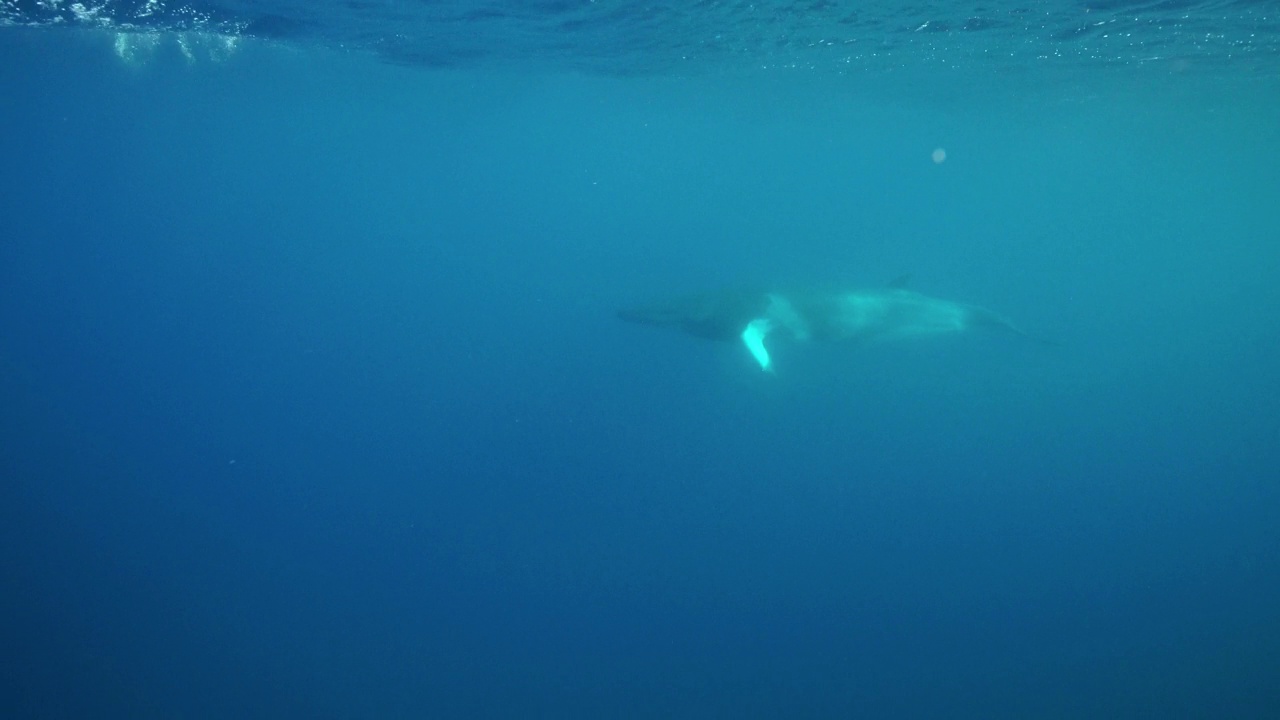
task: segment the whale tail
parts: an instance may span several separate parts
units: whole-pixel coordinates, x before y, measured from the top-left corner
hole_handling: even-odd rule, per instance
[[[1026,332],[1004,316],[984,308],[974,306],[969,308],[969,322],[972,327],[983,328],[989,328],[1019,337],[1037,344],[1052,347],[1060,347],[1061,343]]]

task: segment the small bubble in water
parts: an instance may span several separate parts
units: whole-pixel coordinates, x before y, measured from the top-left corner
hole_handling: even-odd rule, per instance
[[[931,153],[932,161],[936,164],[942,164],[946,159],[946,151],[942,148],[937,148]]]

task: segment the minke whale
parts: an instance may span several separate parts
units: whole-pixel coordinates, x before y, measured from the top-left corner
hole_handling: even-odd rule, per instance
[[[1049,344],[1022,331],[1005,317],[983,307],[936,298],[906,289],[907,277],[899,278],[882,289],[843,291],[780,291],[730,290],[690,296],[620,310],[617,315],[625,321],[654,326],[674,328],[694,336],[719,341],[740,341],[764,371],[775,371],[766,342],[772,336],[782,333],[799,340],[865,343],[964,333],[974,329],[990,329]]]

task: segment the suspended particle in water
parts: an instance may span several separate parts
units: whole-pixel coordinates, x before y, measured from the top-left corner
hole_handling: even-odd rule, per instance
[[[932,161],[936,164],[942,164],[946,159],[946,150],[940,147],[933,150],[931,155]]]

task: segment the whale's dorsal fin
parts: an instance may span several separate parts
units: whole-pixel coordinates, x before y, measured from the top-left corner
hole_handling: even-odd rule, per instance
[[[895,278],[887,284],[890,289],[905,289],[910,281],[911,275],[909,274],[904,274]]]
[[[764,339],[773,328],[773,322],[767,318],[757,318],[749,323],[741,334],[741,339],[763,370],[767,372],[773,372],[770,356],[764,344]]]

